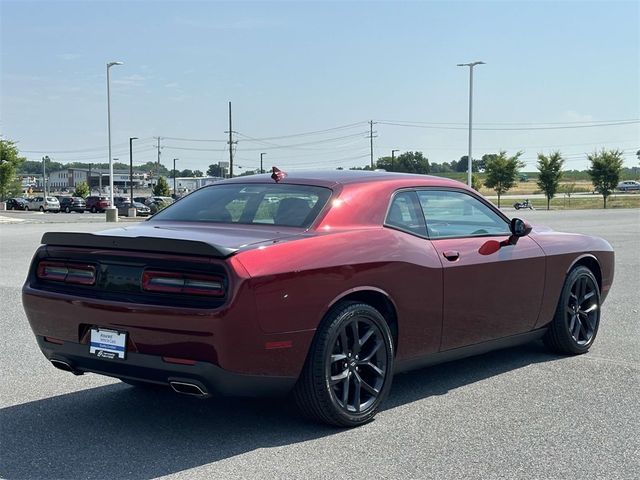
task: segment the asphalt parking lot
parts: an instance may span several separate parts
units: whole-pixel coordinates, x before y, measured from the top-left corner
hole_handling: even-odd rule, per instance
[[[608,479],[637,478],[640,467],[640,347],[640,210],[538,211],[517,212],[520,217],[561,230],[604,236],[616,249],[616,279],[604,307],[600,332],[591,353],[577,357],[560,357],[546,353],[540,342],[396,376],[386,407],[371,424],[352,430],[340,430],[302,421],[286,400],[223,399],[199,400],[164,392],[140,391],[117,381],[91,374],[78,377],[53,369],[39,351],[22,309],[20,291],[32,255],[44,231],[96,231],[114,226],[103,222],[104,215],[0,213],[0,217],[23,221],[0,223],[0,326],[3,338],[0,359],[2,378],[0,397],[0,477],[9,479],[70,478],[175,478],[194,479],[267,478],[532,478],[555,479],[597,478]],[[526,272],[514,281],[527,288]]]

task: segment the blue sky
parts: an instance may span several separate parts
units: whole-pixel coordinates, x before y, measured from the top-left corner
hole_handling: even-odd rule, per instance
[[[374,158],[390,154],[391,149],[422,151],[430,160],[438,163],[461,158],[467,152],[468,70],[455,65],[480,59],[488,63],[474,70],[474,157],[504,149],[511,153],[522,149],[530,171],[538,153],[558,149],[567,157],[567,168],[586,168],[585,154],[601,147],[625,150],[627,167],[639,164],[635,154],[640,146],[640,2],[519,2],[302,2],[167,2],[145,1],[21,2],[0,0],[0,134],[17,142],[26,157],[36,160],[46,153],[56,161],[107,161],[106,62],[118,59],[126,64],[111,69],[113,156],[128,161],[128,138],[136,135],[135,164],[156,159],[154,136],[162,136],[162,162],[169,167],[173,158],[179,158],[178,167],[205,170],[209,164],[228,159],[224,131],[228,129],[227,102],[231,100],[237,137],[236,164],[250,170],[259,166],[259,152],[266,152],[265,163],[287,169],[367,165],[369,160],[368,120],[375,120]],[[635,118],[636,124],[585,126]]]

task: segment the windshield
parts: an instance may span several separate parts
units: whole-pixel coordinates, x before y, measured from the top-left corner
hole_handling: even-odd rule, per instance
[[[239,224],[265,224],[306,228],[311,225],[330,197],[331,190],[323,187],[299,185],[263,184],[226,184],[206,187],[196,191],[155,215],[152,220],[226,223]]]

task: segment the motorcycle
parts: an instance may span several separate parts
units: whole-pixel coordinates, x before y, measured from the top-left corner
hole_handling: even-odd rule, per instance
[[[532,204],[530,203],[528,199],[526,199],[522,202],[517,202],[513,205],[516,210],[523,209],[527,208],[533,210],[534,208]]]

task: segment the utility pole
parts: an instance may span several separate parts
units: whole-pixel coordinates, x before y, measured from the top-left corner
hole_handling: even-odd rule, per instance
[[[264,152],[262,153],[260,153],[260,173],[264,173],[263,164],[263,155],[267,154]]]
[[[373,157],[374,153],[373,150],[373,141],[374,135],[373,126],[374,122],[372,120],[369,122],[370,126],[370,134],[368,138],[370,139],[370,160],[371,170],[374,170],[374,162]]]
[[[391,158],[391,171],[394,171],[394,166],[395,152],[396,152],[400,151],[397,149],[393,149],[391,153],[392,153]]]
[[[87,183],[88,183],[89,191],[89,195],[91,195],[92,191],[91,181],[92,171],[92,164],[90,163],[89,165]]]
[[[46,176],[46,170],[45,161],[50,158],[48,156],[44,156],[42,159],[42,163],[43,181],[43,192],[45,199],[47,195]]]
[[[173,182],[174,198],[177,198],[176,181],[176,161],[180,159],[174,157],[173,162]]]
[[[473,67],[479,65],[486,64],[482,61],[477,61],[465,64],[457,64],[457,66],[462,67],[469,67],[469,122],[468,145],[468,186],[471,187],[472,185],[472,125],[473,89]]]
[[[133,161],[132,144],[133,140],[137,139],[139,137],[129,137],[130,155],[130,201],[133,207]]]
[[[237,141],[233,141],[233,133],[237,133],[232,130],[232,115],[231,104],[230,100],[228,104],[229,126],[229,130],[224,133],[229,133],[229,138],[228,142],[229,148],[229,178],[233,178],[233,145],[238,143]]]
[[[160,164],[161,148],[160,144],[161,138],[159,135],[158,137],[154,137],[157,141],[157,167],[156,165],[157,171],[157,178],[159,178],[160,174]],[[156,182],[157,184],[157,180],[156,178]]]

